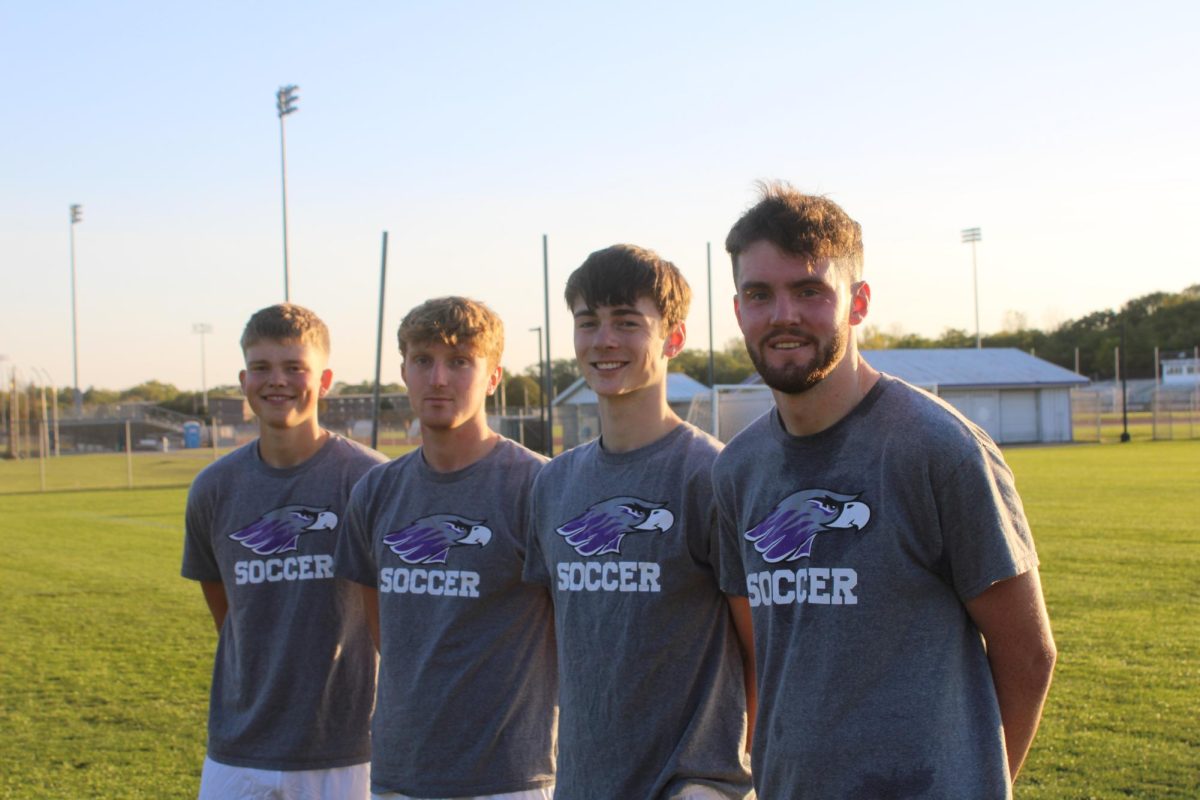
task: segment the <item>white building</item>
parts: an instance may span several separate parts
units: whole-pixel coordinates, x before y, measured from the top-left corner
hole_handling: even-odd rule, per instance
[[[1194,385],[1200,382],[1200,359],[1183,357],[1168,358],[1164,357],[1161,361],[1161,379],[1163,384],[1181,385],[1185,384]]]
[[[587,385],[583,378],[579,378],[553,400],[556,425],[561,426],[561,441],[556,443],[556,453],[600,436],[600,422],[597,396]],[[681,418],[686,418],[694,398],[710,396],[708,387],[683,373],[671,372],[667,375],[667,402]]]
[[[1089,383],[1084,377],[1014,348],[898,349],[861,351],[866,361],[873,367],[937,395],[982,428],[999,444],[1071,442],[1073,437],[1070,389]],[[718,437],[726,441],[774,402],[757,374],[742,387],[726,387],[718,392]],[[688,419],[711,431],[712,400],[707,396],[694,403]]]

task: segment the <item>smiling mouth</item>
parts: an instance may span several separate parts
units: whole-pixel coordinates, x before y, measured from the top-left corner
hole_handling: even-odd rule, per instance
[[[763,349],[780,350],[794,350],[806,347],[816,347],[816,341],[809,336],[793,334],[776,334],[776,336],[768,338],[762,342]]]
[[[624,366],[624,362],[614,361],[604,361],[602,362],[593,362],[593,368],[600,371],[605,371],[617,369]]]

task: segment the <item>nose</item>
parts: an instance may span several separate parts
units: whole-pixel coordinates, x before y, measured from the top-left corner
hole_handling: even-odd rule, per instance
[[[445,386],[448,379],[448,366],[439,360],[435,360],[430,368],[430,384],[437,387]]]
[[[616,334],[615,326],[608,322],[603,322],[598,325],[596,330],[595,345],[600,348],[611,349],[617,347],[619,343]]]
[[[774,299],[771,309],[770,324],[777,326],[789,326],[798,324],[801,320],[800,304],[793,299],[787,292],[780,292]]]

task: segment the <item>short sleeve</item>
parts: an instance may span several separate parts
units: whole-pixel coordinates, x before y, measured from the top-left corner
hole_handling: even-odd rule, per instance
[[[526,582],[550,587],[551,583],[540,544],[539,535],[539,525],[537,496],[542,483],[541,478],[547,473],[543,470],[535,480],[526,505],[526,512],[524,516],[525,555],[521,578]]]
[[[208,492],[200,482],[194,482],[189,491],[185,511],[185,532],[181,574],[185,578],[207,582],[221,582],[222,578],[213,545],[213,503]]]
[[[354,486],[345,510],[342,528],[335,547],[335,574],[339,577],[373,588],[377,587],[378,572],[372,550],[370,512],[373,483],[366,475]]]
[[[944,476],[938,489],[938,511],[943,540],[944,557],[949,566],[955,591],[965,601],[977,596],[996,582],[1022,574],[1038,564],[1031,532],[1011,472],[997,448],[989,442],[979,442],[977,447]]]
[[[722,487],[714,469],[713,478],[713,498],[716,520],[717,558],[715,566],[721,590],[729,595],[747,596],[746,581],[739,534],[735,520],[731,487]]]

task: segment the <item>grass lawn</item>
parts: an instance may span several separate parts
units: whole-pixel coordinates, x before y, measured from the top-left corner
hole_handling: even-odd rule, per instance
[[[0,798],[194,798],[203,754],[207,696],[215,636],[197,586],[179,577],[185,483],[208,460],[188,455],[138,454],[134,473],[175,487],[37,493],[37,463],[0,463],[0,514],[5,520],[0,571]],[[1196,714],[1200,667],[1200,441],[1025,448],[1007,451],[1035,531],[1060,659],[1043,726],[1017,787],[1017,798],[1189,798],[1200,796],[1200,717]],[[90,482],[85,457],[64,457],[81,489]],[[107,457],[118,461],[116,486],[124,485],[124,457]],[[34,483],[18,493],[11,484],[32,474]]]
[[[135,452],[128,458],[123,454],[71,454],[45,460],[44,465],[36,458],[17,461],[0,460],[0,494],[42,491],[42,470],[45,474],[45,490],[49,492],[98,489],[128,488],[131,473],[133,488],[168,487],[187,487],[196,473],[213,460],[211,448],[166,453]],[[382,446],[380,451],[392,458],[414,449],[412,445]],[[220,455],[229,451],[222,448]]]
[[[1059,651],[1059,662],[1041,730],[1018,786],[1018,798],[1195,798],[1200,796],[1200,595],[1200,441],[1183,441],[1014,449],[1007,452],[1038,544],[1043,582]]]
[[[143,490],[0,496],[0,513],[6,520],[0,570],[0,690],[0,798],[194,798],[203,750],[208,686],[215,635],[197,586],[178,577],[184,489]]]

